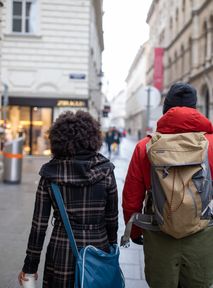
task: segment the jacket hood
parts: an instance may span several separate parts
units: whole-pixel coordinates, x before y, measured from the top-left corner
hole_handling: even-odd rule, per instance
[[[53,182],[61,184],[70,184],[78,186],[90,185],[100,181],[111,173],[114,169],[114,165],[106,158],[102,154],[98,153],[82,153],[77,155],[72,159],[58,159],[54,158],[47,163],[43,165],[39,173],[41,177],[42,176],[48,179]]]
[[[202,114],[197,110],[193,108],[185,107],[175,107],[170,109],[161,117],[157,123],[157,132],[166,134],[194,132],[205,132],[210,134],[213,133],[213,127],[210,121]]]

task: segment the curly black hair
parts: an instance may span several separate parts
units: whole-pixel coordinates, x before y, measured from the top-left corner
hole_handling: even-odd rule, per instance
[[[50,146],[53,157],[59,158],[64,157],[72,157],[82,151],[87,151],[94,152],[98,151],[101,147],[102,143],[102,136],[100,127],[100,123],[93,118],[89,113],[84,111],[78,110],[75,114],[70,111],[65,112],[60,115],[53,124],[49,131]]]

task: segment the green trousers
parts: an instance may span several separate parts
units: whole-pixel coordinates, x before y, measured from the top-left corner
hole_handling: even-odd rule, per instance
[[[208,227],[202,231],[187,237],[180,239],[173,238],[162,232],[144,231],[144,244],[145,266],[145,274],[148,285],[152,288],[177,288],[179,282],[182,288],[210,288],[213,283],[213,227]]]

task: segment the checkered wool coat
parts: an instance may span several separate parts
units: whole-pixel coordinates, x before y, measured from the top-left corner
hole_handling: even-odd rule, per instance
[[[74,286],[74,259],[64,227],[49,183],[54,182],[58,184],[61,192],[78,247],[80,248],[90,244],[107,251],[109,243],[117,243],[118,215],[118,204],[117,189],[113,170],[114,166],[105,157],[98,153],[81,153],[73,159],[54,159],[44,165],[41,169],[40,173],[41,177],[36,194],[36,198],[31,230],[28,242],[27,255],[24,262],[23,271],[27,273],[34,273],[37,271],[41,252],[50,215],[51,207],[53,207],[55,220],[52,235],[47,250],[44,271],[43,288],[66,288]]]

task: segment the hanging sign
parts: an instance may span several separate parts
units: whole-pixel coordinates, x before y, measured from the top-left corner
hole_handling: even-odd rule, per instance
[[[164,86],[163,79],[163,61],[164,49],[162,48],[155,48],[154,51],[154,73],[153,86],[157,88],[160,91],[164,90],[163,89],[163,84]]]

